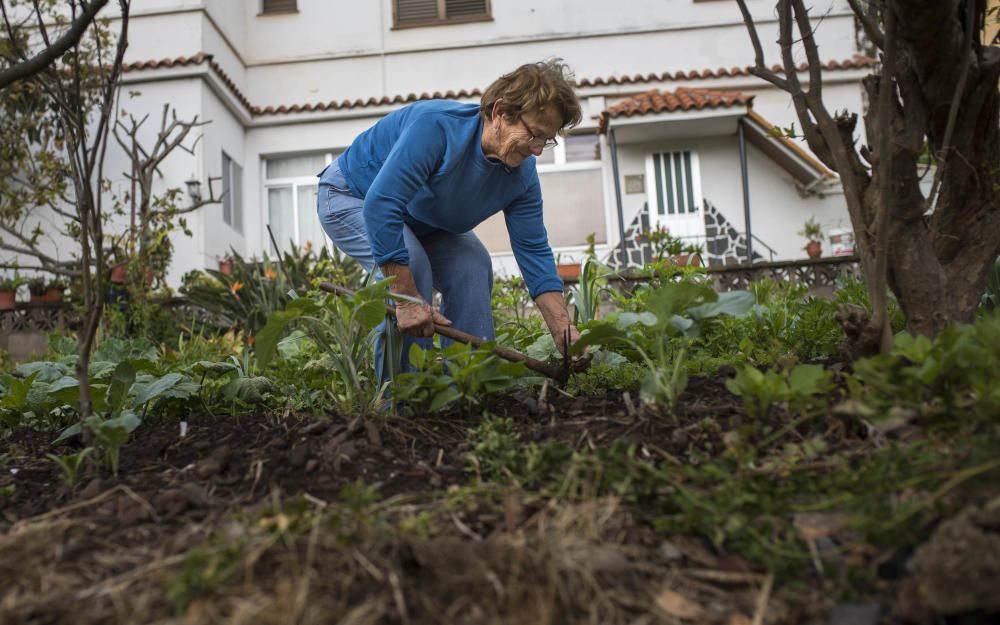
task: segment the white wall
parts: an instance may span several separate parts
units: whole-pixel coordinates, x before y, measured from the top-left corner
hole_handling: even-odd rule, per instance
[[[134,6],[128,60],[172,58],[210,52],[254,104],[277,106],[485,87],[498,76],[523,63],[553,56],[563,57],[574,68],[579,79],[749,65],[753,58],[752,48],[735,2],[621,0],[611,5],[603,0],[497,0],[492,3],[492,21],[442,26],[392,29],[392,0],[298,0],[298,14],[258,15],[259,0],[236,2],[232,0],[144,0]],[[823,60],[850,58],[856,51],[853,19],[846,11],[845,0],[816,0],[812,11],[819,16],[816,36]],[[772,0],[750,0],[751,9],[760,20],[761,37],[768,49],[768,63],[779,62]]]
[[[172,267],[171,276],[179,276],[193,268],[217,268],[217,261],[228,253],[231,247],[243,255],[253,251],[247,245],[247,232],[255,220],[254,215],[255,207],[247,177],[254,164],[247,162],[244,127],[211,89],[202,89],[200,96],[203,118],[211,121],[199,146],[198,158],[200,175],[203,181],[203,196],[208,197],[208,179],[222,176],[222,155],[223,151],[243,168],[242,204],[243,218],[243,233],[236,231],[234,227],[224,222],[222,204],[213,204],[201,208],[199,218],[200,228],[194,232],[199,246],[196,253],[179,261],[178,266]],[[221,194],[221,180],[213,182],[216,196]]]
[[[805,258],[804,241],[795,234],[806,220],[813,217],[827,229],[837,225],[850,226],[845,204],[841,193],[834,193],[824,198],[799,196],[792,176],[752,145],[747,144],[747,153],[752,233],[777,251],[774,260]],[[733,135],[678,141],[660,141],[647,143],[619,145],[619,166],[621,175],[645,174],[646,156],[654,152],[676,150],[691,150],[696,152],[700,161],[701,185],[704,198],[714,204],[738,231],[745,232],[744,208],[737,137]],[[647,194],[625,194],[623,185],[623,206],[627,228],[649,198],[650,181],[646,180]],[[614,227],[612,245],[618,241],[617,214],[611,209],[608,222]],[[763,259],[770,259],[767,250],[757,248]],[[613,190],[609,205],[614,207]]]
[[[727,3],[728,17],[714,4],[682,2],[687,14],[665,8],[650,10],[656,3],[634,2],[645,9],[633,11],[616,5],[611,11],[605,2],[557,2],[513,3],[495,2],[493,22],[385,31],[385,42],[362,41],[357,49],[317,50],[317,42],[339,42],[338,24],[323,18],[330,12],[309,16],[313,4],[303,0],[299,15],[259,16],[250,30],[250,47],[254,49],[255,33],[267,32],[269,43],[259,48],[271,57],[249,59],[247,94],[256,104],[275,105],[401,95],[412,93],[481,88],[519,65],[549,57],[564,57],[580,79],[743,66],[752,63],[753,51],[735,5]],[[820,24],[817,35],[824,59],[846,60],[856,53],[853,18],[832,15]],[[364,32],[377,33],[375,13],[372,6],[351,16],[351,22]],[[536,23],[536,15],[549,12],[571,14],[572,19],[544,18]],[[711,15],[692,18],[691,10],[711,9]],[[761,34],[765,41],[774,41],[773,26]],[[544,30],[534,24],[559,24],[559,29]],[[778,63],[776,45],[768,62]]]
[[[806,220],[814,218],[827,230],[838,225],[851,227],[843,196],[839,191],[824,198],[813,196],[802,198],[796,189],[793,177],[754,146],[747,144],[747,157],[751,221],[751,232],[776,251],[775,260],[786,260],[808,257],[802,248],[807,242],[797,235]],[[740,233],[745,231],[744,208],[741,183],[738,143],[735,137],[720,137],[698,141],[697,148],[701,164],[703,193],[732,224]],[[769,259],[768,251],[755,242],[756,250],[765,260]]]
[[[492,21],[432,27],[392,29],[392,0],[298,0],[298,14],[258,15],[260,0],[138,0],[134,10],[129,61],[209,54],[254,106],[306,104],[484,87],[501,74],[523,63],[554,56],[564,57],[581,79],[751,65],[754,56],[737,6],[732,2],[621,0],[611,5],[604,0],[492,0]],[[220,174],[222,149],[243,166],[244,233],[237,233],[221,221],[221,206],[208,207],[189,219],[195,232],[195,240],[177,239],[177,263],[170,275],[173,282],[191,268],[211,266],[231,245],[243,253],[257,254],[270,248],[265,234],[266,206],[262,180],[262,162],[268,156],[341,149],[391,108],[367,108],[329,113],[248,117],[227,93],[220,96],[201,79],[190,79],[201,87],[174,80],[140,88],[212,120],[193,160],[179,160],[170,174],[178,185],[195,173],[204,179]],[[856,53],[853,18],[846,13],[846,0],[815,0],[813,13],[826,16],[816,25],[823,60],[846,60]],[[754,232],[763,238],[772,231],[767,211],[757,206],[786,201],[812,211],[812,200],[802,201],[793,190],[769,182],[775,166],[752,149],[750,160],[753,185]],[[751,77],[735,79],[689,81],[688,86],[738,89],[756,94],[755,109],[772,123],[787,127],[796,119],[787,96]],[[761,21],[761,37],[768,49],[768,63],[779,62],[772,0],[750,0],[751,9]],[[857,81],[825,88],[830,108],[861,111],[862,101]],[[617,242],[617,215],[609,159],[606,164],[605,200],[609,243]],[[645,90],[653,86],[674,90],[685,82],[587,88],[598,105],[604,96]],[[621,174],[644,173],[644,151],[621,145]],[[728,168],[731,155],[706,140],[703,160]],[[634,216],[646,198],[622,193],[625,214]],[[731,220],[742,220],[742,198],[731,208],[711,197]],[[803,255],[797,242],[772,244],[789,258]],[[830,212],[839,200],[815,204],[821,222]],[[793,222],[796,231],[808,214]],[[604,107],[587,110],[592,118]],[[234,117],[234,105],[245,122]]]

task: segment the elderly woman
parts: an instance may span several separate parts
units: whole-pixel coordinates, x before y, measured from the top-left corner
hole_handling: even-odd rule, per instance
[[[559,132],[581,122],[581,109],[571,85],[567,67],[556,60],[524,65],[495,81],[483,94],[480,105],[443,100],[420,101],[391,113],[356,138],[348,149],[319,175],[318,213],[324,228],[336,246],[369,270],[377,266],[385,277],[395,277],[391,290],[423,301],[396,301],[397,327],[406,334],[402,352],[404,360],[413,341],[429,348],[431,338],[435,322],[491,340],[494,336],[491,305],[492,267],[488,251],[470,230],[494,214],[503,210],[515,258],[528,289],[561,351],[565,351],[565,338],[578,339],[562,297],[563,284],[558,276],[543,221],[541,191],[534,158],[556,144]],[[440,313],[431,307],[433,289],[442,293],[442,309]]]

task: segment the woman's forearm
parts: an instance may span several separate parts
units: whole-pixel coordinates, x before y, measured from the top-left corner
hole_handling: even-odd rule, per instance
[[[540,293],[534,300],[548,328],[553,335],[556,336],[564,332],[571,324],[571,319],[561,292],[553,291]]]

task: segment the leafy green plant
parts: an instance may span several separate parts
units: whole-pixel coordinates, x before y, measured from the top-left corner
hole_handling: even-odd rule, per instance
[[[473,440],[473,448],[471,460],[477,472],[491,476],[513,475],[521,472],[525,458],[523,452],[521,443],[510,419],[488,415],[470,433]]]
[[[45,294],[47,290],[47,284],[44,277],[36,277],[27,281],[28,290],[31,295],[40,296]]]
[[[699,253],[701,248],[696,245],[686,245],[683,240],[677,237],[673,236],[665,226],[660,225],[653,229],[644,231],[637,236],[638,241],[647,243],[651,246],[653,257],[661,260],[687,253]]]
[[[101,343],[94,351],[88,372],[91,380],[93,414],[81,423],[76,412],[76,402],[79,386],[73,366],[76,362],[75,341],[64,337],[53,337],[50,346],[57,360],[27,363],[19,366],[14,373],[0,376],[0,416],[8,427],[27,425],[64,429],[57,442],[79,435],[85,427],[94,433],[94,448],[106,465],[117,472],[121,447],[140,422],[153,414],[162,415],[170,409],[189,410],[189,402],[198,397],[200,386],[180,371],[158,372],[159,356],[156,348],[146,341],[109,339]]]
[[[854,366],[854,377],[848,379],[853,397],[858,401],[880,411],[893,405],[910,407],[927,416],[942,416],[969,411],[983,418],[994,419],[1000,414],[1000,386],[995,383],[1000,377],[1000,355],[996,347],[1000,342],[1000,315],[991,312],[972,324],[951,326],[940,332],[934,340],[904,332],[896,336],[894,349],[889,353],[857,361]]]
[[[81,475],[80,470],[89,455],[94,451],[94,447],[87,447],[74,454],[68,454],[60,456],[53,454],[46,454],[47,457],[58,465],[61,471],[63,482],[70,487],[74,487],[79,482]]]
[[[0,290],[16,290],[24,283],[24,279],[20,277],[16,272],[13,276],[4,275],[0,280]]]
[[[131,361],[122,361],[115,367],[102,402],[95,401],[94,413],[85,419],[83,424],[77,423],[65,430],[56,441],[57,443],[81,433],[83,427],[87,427],[94,435],[94,446],[103,456],[105,462],[112,472],[117,475],[121,448],[127,441],[130,435],[141,423],[134,409],[140,407],[145,410],[149,403],[168,390],[183,378],[180,374],[170,374],[154,380],[132,393],[136,384],[136,368]]]
[[[743,398],[746,411],[752,417],[765,417],[773,404],[786,401],[791,409],[801,409],[809,405],[813,397],[832,391],[831,373],[819,365],[801,364],[783,372],[773,370],[761,371],[749,364],[737,370],[736,376],[726,381],[726,388],[734,394]]]
[[[590,325],[570,350],[570,355],[580,355],[590,345],[623,346],[646,364],[648,371],[642,386],[641,395],[646,403],[671,412],[677,400],[686,388],[688,379],[686,366],[689,350],[707,321],[723,315],[745,315],[752,307],[752,297],[746,292],[717,293],[708,284],[689,280],[665,283],[643,297],[648,310],[641,312],[625,312],[618,314],[614,322]]]
[[[456,402],[464,410],[482,406],[483,399],[489,395],[509,390],[525,372],[523,364],[504,361],[491,352],[489,344],[476,348],[455,342],[439,352],[421,349],[418,345],[410,345],[409,361],[418,371],[399,374],[393,381],[392,398],[404,404],[414,413],[427,413],[434,412]]]
[[[646,376],[647,367],[640,363],[622,360],[613,364],[599,363],[592,364],[586,371],[571,376],[565,390],[572,395],[583,396],[600,396],[612,391],[628,391],[632,392],[638,390]]]
[[[605,289],[608,277],[612,270],[592,256],[588,256],[583,262],[578,283],[569,289],[567,295],[567,302],[573,305],[574,324],[579,325],[597,319],[598,310],[601,300],[601,294]]]
[[[324,350],[336,375],[330,384],[330,394],[337,407],[346,412],[372,409],[380,393],[372,386],[369,365],[366,358],[374,338],[373,330],[385,317],[386,282],[382,281],[359,289],[353,296],[324,295],[317,299],[306,297],[293,299],[284,310],[273,312],[257,336],[256,349],[257,364],[263,371],[277,353],[278,343],[289,327],[296,325]]]
[[[804,224],[803,230],[802,230],[797,233],[810,241],[821,241],[823,236],[822,228],[818,222],[816,221],[814,217],[810,217]]]
[[[246,342],[252,346],[255,342],[257,333],[264,327],[270,314],[285,308],[289,301],[288,292],[292,287],[276,263],[269,260],[265,253],[262,260],[246,259],[232,250],[233,270],[228,274],[213,270],[204,271],[212,280],[189,277],[186,285],[181,287],[181,291],[190,302],[217,316],[224,318],[244,332]]]

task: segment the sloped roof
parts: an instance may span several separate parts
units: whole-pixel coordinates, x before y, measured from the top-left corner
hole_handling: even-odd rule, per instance
[[[668,82],[685,81],[731,77],[744,77],[752,75],[753,66],[747,66],[722,67],[715,69],[707,68],[699,70],[695,70],[654,73],[592,78],[585,78],[577,81],[578,86],[583,87],[636,84],[655,82]],[[874,66],[877,62],[874,58],[863,55],[857,54],[849,59],[828,61],[822,65],[824,70],[841,70],[860,69]],[[779,74],[784,73],[783,66],[775,65],[770,69]],[[798,65],[798,71],[803,72],[808,69],[808,63],[802,63]]]
[[[819,178],[831,180],[837,176],[813,155],[804,149],[796,142],[786,136],[770,122],[751,109],[747,113],[746,119],[752,131],[747,133],[747,139],[771,158],[777,162],[803,184],[813,183]],[[779,152],[793,156],[791,159],[783,158]]]
[[[663,91],[654,89],[628,97],[624,100],[616,103],[601,113],[597,133],[602,134],[606,131],[609,120],[621,117],[631,117],[641,115],[744,106],[749,107],[755,97],[734,91],[725,91],[702,88],[680,87],[673,91]]]
[[[340,110],[411,103],[420,100],[446,98],[451,99],[479,97],[483,92],[479,88],[403,94],[388,96],[338,100],[314,103],[299,103],[263,106],[253,105],[211,55],[206,53],[198,53],[193,56],[146,60],[127,63],[122,68],[126,72],[207,64],[252,116],[256,116],[318,111]],[[752,66],[695,70],[579,79],[576,83],[578,87],[637,84],[652,82],[686,81],[745,76],[750,76]],[[824,70],[841,70],[858,69],[874,65],[875,59],[860,55],[856,55],[850,59],[839,61],[830,61],[824,64]],[[808,68],[803,64],[798,67],[802,72]],[[782,68],[775,66],[774,71],[781,73]]]

